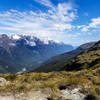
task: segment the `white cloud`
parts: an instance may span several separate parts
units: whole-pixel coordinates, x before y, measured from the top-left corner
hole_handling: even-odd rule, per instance
[[[90,23],[87,25],[83,25],[78,28],[83,28],[80,30],[86,32],[90,30],[88,29],[91,29],[100,28],[100,17],[96,18],[91,19],[91,23]]]
[[[100,17],[96,18],[94,18],[90,21],[93,21],[89,24],[89,28],[96,28],[99,24],[100,26]]]
[[[52,8],[54,8],[54,6],[51,2],[50,0],[33,0],[45,6]]]
[[[53,39],[55,38],[56,39],[60,37],[61,38],[61,34],[62,36],[63,37],[65,34],[67,36],[66,32],[64,31],[69,30],[70,30],[74,27],[71,24],[71,23],[77,16],[76,17],[76,12],[75,10],[70,3],[60,3],[56,6],[52,6],[54,5],[48,0],[38,0],[38,2],[46,6],[51,7],[51,8],[47,9],[49,10],[45,12],[41,11],[25,11],[23,12],[12,9],[9,11],[4,12],[0,12],[0,30],[7,31],[5,32],[12,33],[19,33],[26,34],[24,33],[34,35],[40,37],[45,37]],[[63,36],[62,34],[64,34]]]
[[[89,31],[87,27],[87,26],[84,27],[80,30],[84,32],[85,32]]]
[[[54,24],[55,29],[58,30],[62,31],[66,29],[72,29],[72,25],[70,24],[64,24],[60,23],[62,24],[58,23],[60,24]]]

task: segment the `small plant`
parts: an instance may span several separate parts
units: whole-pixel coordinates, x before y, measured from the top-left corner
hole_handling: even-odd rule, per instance
[[[14,81],[17,77],[17,75],[15,74],[10,74],[5,77],[8,81]]]
[[[18,92],[24,92],[28,89],[23,85],[22,85],[18,87],[17,88]]]
[[[52,98],[48,97],[47,100],[54,100]]]

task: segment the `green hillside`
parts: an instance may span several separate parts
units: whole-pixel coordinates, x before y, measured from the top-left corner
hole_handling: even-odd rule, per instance
[[[52,58],[49,60],[44,64],[38,68],[33,71],[40,72],[44,72],[57,71],[62,70],[63,67],[66,66],[66,65],[70,60],[71,59],[80,54],[81,53],[85,52],[95,44],[95,42],[89,42],[91,43],[87,43],[82,45],[75,50],[62,54]]]
[[[79,55],[72,59],[70,59],[72,60],[61,69],[63,70],[77,70],[91,68],[96,68],[100,67],[100,41],[98,42],[92,47],[88,50],[83,52],[83,53]]]

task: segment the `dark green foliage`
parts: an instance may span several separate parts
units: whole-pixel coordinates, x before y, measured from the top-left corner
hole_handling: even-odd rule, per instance
[[[95,96],[91,95],[87,95],[85,98],[85,100],[97,100]]]
[[[14,81],[17,77],[17,75],[15,74],[11,74],[5,77],[8,81]]]

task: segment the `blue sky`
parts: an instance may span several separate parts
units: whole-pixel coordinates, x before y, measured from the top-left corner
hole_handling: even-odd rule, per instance
[[[0,34],[1,34],[5,33],[10,35],[13,34],[20,34],[33,35],[43,39],[51,39],[61,41],[67,43],[67,44],[78,45],[82,44],[87,42],[100,40],[100,0],[1,0],[0,3]]]

